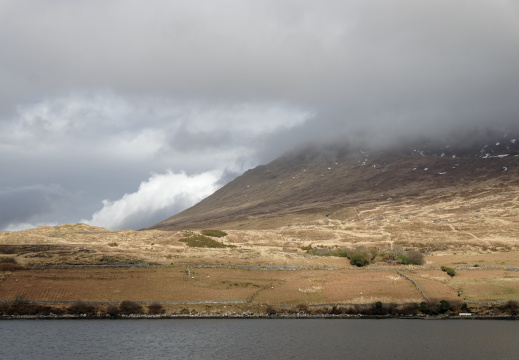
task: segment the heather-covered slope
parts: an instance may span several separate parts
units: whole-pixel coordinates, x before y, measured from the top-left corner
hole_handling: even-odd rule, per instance
[[[152,229],[175,229],[212,227],[241,229],[270,228],[286,225],[295,219],[312,218],[322,215],[342,220],[349,219],[355,214],[355,206],[383,200],[398,202],[425,196],[444,196],[465,191],[483,191],[490,186],[510,186],[519,184],[519,142],[516,137],[507,135],[453,146],[426,141],[389,150],[367,150],[343,147],[307,148],[289,153],[268,164],[248,171],[196,205],[149,228]]]

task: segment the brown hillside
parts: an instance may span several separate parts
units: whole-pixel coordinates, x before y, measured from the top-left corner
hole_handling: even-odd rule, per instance
[[[519,181],[519,143],[512,137],[462,148],[422,146],[401,150],[369,152],[358,149],[330,149],[325,150],[307,149],[287,154],[268,164],[248,171],[196,205],[149,228],[152,229],[171,230],[215,227],[229,229],[270,229],[288,225],[294,221],[312,221],[316,218],[325,217],[341,220],[356,220],[358,206],[380,203],[395,204],[413,201],[441,201],[449,197],[470,197],[477,193],[482,195],[491,188],[504,190],[509,187],[517,188]]]

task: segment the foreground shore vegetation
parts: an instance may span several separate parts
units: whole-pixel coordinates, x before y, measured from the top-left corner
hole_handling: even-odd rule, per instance
[[[23,316],[36,317],[78,317],[83,318],[87,317],[121,318],[135,316],[139,317],[206,316],[223,317],[231,315],[237,317],[251,317],[258,316],[263,317],[292,316],[345,317],[356,316],[379,317],[457,317],[461,315],[469,316],[498,317],[514,317],[519,316],[519,303],[515,301],[509,301],[501,305],[472,307],[460,301],[434,300],[427,302],[401,304],[376,302],[372,304],[359,304],[344,306],[337,305],[327,306],[313,306],[305,304],[299,304],[294,306],[263,304],[258,304],[255,309],[239,312],[231,312],[219,311],[208,314],[200,313],[199,310],[186,307],[176,311],[167,312],[165,307],[157,302],[145,305],[138,302],[126,300],[116,305],[98,305],[82,301],[78,301],[68,305],[53,305],[39,304],[26,300],[24,296],[19,296],[13,301],[0,303],[0,319]]]

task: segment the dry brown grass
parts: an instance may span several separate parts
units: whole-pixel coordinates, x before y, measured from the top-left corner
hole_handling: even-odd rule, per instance
[[[365,270],[345,271],[304,270],[292,271],[258,271],[231,269],[190,268],[190,277],[185,268],[171,267],[161,268],[97,269],[70,269],[24,270],[10,276],[4,282],[0,288],[0,299],[13,300],[22,293],[30,300],[45,301],[73,301],[78,300],[100,302],[104,301],[119,302],[124,300],[161,302],[244,300],[251,302],[278,304],[283,303],[330,303],[335,302],[368,303],[375,299],[386,299],[399,302],[418,301],[421,297],[412,285],[392,272],[379,272]]]
[[[398,246],[408,249],[417,249],[426,253],[426,266],[519,266],[519,185],[509,185],[506,189],[490,183],[447,193],[442,192],[365,202],[356,206],[338,206],[318,212],[281,215],[271,222],[266,215],[251,218],[245,229],[234,226],[211,226],[229,233],[219,241],[237,248],[213,249],[190,248],[179,241],[185,231],[114,231],[82,224],[68,224],[16,232],[0,232],[0,256],[13,257],[21,266],[37,266],[53,264],[89,264],[138,262],[153,264],[230,264],[320,266],[349,266],[347,258],[310,256],[301,247],[353,248],[363,246],[383,251]],[[150,269],[89,269],[1,272],[0,277],[0,299],[12,299],[21,292],[38,299],[114,301],[130,300],[163,301],[242,299],[266,303],[370,302],[376,299],[399,302],[420,300],[419,294],[408,281],[398,277],[395,272],[377,272],[362,270],[308,271],[253,271],[218,269],[195,269],[195,279],[189,279],[182,268]],[[455,278],[447,278],[445,274],[434,270],[420,270],[410,274],[431,298],[457,298],[457,291],[468,301],[504,301],[519,298],[519,285],[513,272],[483,270],[471,271],[457,270]],[[371,266],[388,266],[380,263]]]

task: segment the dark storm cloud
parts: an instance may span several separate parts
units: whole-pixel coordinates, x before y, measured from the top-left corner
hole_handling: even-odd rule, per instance
[[[519,2],[512,0],[475,1],[461,0],[416,1],[412,0],[293,1],[212,0],[190,1],[155,0],[147,3],[136,0],[79,1],[35,0],[20,1],[0,0],[0,163],[10,174],[0,179],[0,191],[9,192],[17,181],[22,183],[59,184],[82,201],[77,212],[69,211],[77,218],[95,217],[99,223],[126,225],[122,208],[106,205],[133,193],[153,204],[156,213],[187,205],[175,197],[159,208],[151,195],[144,198],[138,187],[158,179],[149,174],[170,174],[169,181],[190,191],[186,179],[173,176],[183,170],[190,179],[215,170],[226,179],[302,143],[354,141],[384,147],[405,138],[428,136],[444,137],[471,129],[519,127]],[[136,225],[146,221],[143,213],[136,211],[126,214]],[[206,188],[213,188],[215,181],[212,177],[203,177]],[[104,206],[97,217],[91,214],[96,205]],[[20,169],[17,163],[31,164]]]
[[[7,92],[24,98],[31,93],[37,96],[59,93],[70,88],[98,89],[104,87],[126,94],[157,94],[179,98],[200,98],[209,101],[265,101],[281,99],[323,113],[319,121],[335,126],[336,120],[326,114],[330,109],[341,114],[340,123],[352,126],[384,124],[391,120],[404,125],[420,125],[475,121],[471,113],[488,120],[489,115],[499,110],[499,119],[516,114],[515,98],[518,90],[519,75],[516,69],[519,59],[519,15],[517,2],[511,1],[476,2],[441,0],[431,2],[385,1],[326,1],[317,5],[312,2],[236,1],[225,2],[203,1],[194,2],[156,1],[153,6],[134,1],[81,2],[72,4],[58,1],[7,2],[2,20],[3,36],[0,44],[7,50],[2,67],[11,77],[15,86]]]

